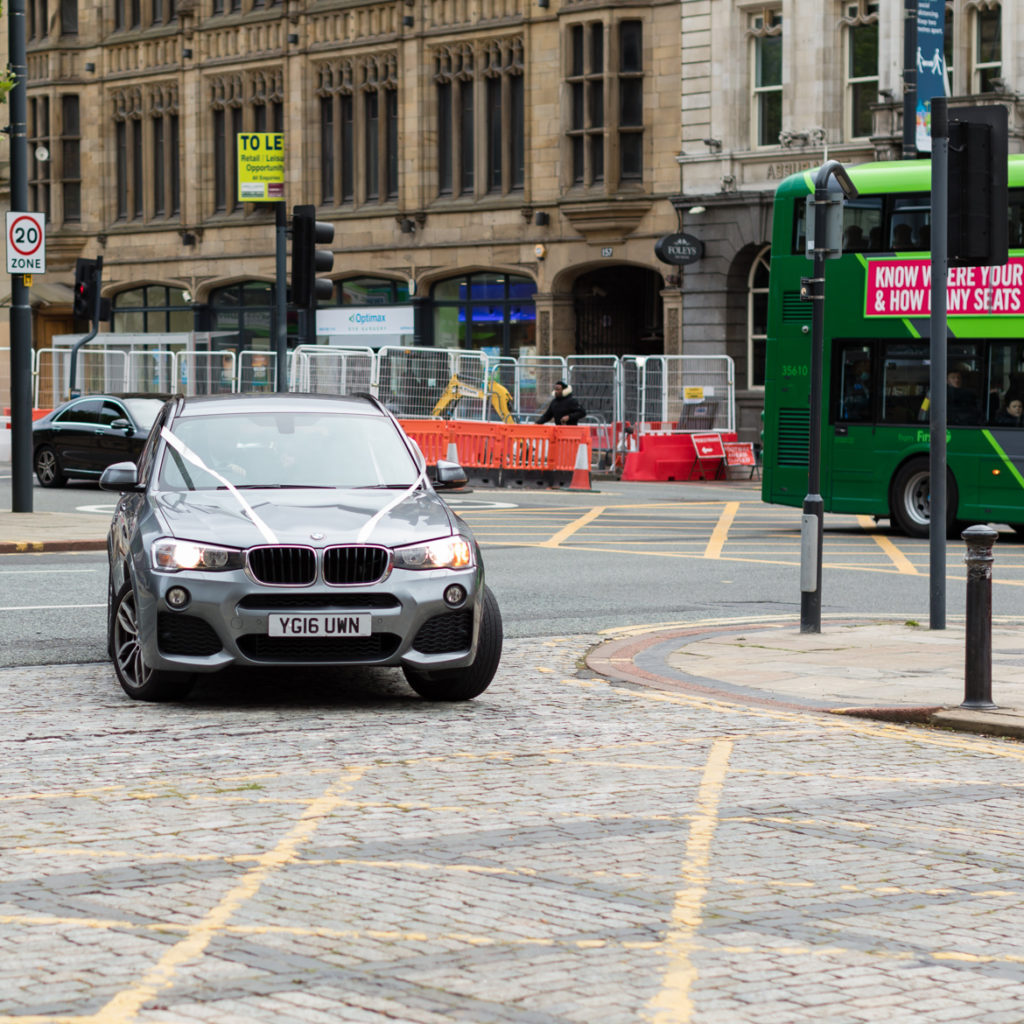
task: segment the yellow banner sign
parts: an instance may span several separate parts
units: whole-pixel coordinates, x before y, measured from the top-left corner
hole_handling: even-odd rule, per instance
[[[684,401],[702,401],[705,395],[704,392],[704,388],[700,386],[686,386],[683,390],[683,395]]]
[[[282,201],[284,197],[285,165],[284,158],[284,133],[238,133],[236,137],[238,192],[239,202],[253,202]]]

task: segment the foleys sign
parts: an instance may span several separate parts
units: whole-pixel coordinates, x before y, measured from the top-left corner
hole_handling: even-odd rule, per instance
[[[661,261],[672,265],[681,266],[694,263],[702,258],[704,247],[703,242],[691,235],[679,232],[663,236],[655,243],[655,254]]]

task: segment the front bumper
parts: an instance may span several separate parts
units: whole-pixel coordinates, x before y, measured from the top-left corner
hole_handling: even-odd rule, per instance
[[[148,570],[135,579],[141,640],[145,661],[152,669],[181,672],[212,672],[231,665],[406,665],[423,670],[458,668],[473,664],[483,595],[483,572],[479,566],[464,570],[392,571],[384,581],[368,586],[277,587],[257,584],[242,571],[165,573]],[[268,616],[275,612],[293,614],[300,611],[371,615],[371,638],[273,638],[268,636]],[[457,582],[467,591],[464,601],[454,608],[444,601],[444,590]],[[184,587],[191,596],[186,606],[175,610],[166,600],[172,587]]]

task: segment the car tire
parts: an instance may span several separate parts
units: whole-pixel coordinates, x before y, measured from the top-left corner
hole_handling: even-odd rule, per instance
[[[50,445],[42,445],[36,450],[33,462],[35,473],[41,486],[47,488],[58,488],[67,485],[67,478],[61,470],[56,453]]]
[[[463,668],[430,672],[403,666],[403,671],[409,686],[420,696],[429,701],[449,702],[470,700],[484,692],[490,684],[497,670],[502,650],[503,638],[503,626],[499,607],[491,590],[485,586],[476,655],[472,664]]]
[[[930,522],[930,468],[928,457],[917,457],[909,460],[898,470],[893,479],[890,492],[890,511],[893,525],[907,536],[921,538],[929,536]],[[946,519],[946,536],[954,535],[957,523],[956,514],[958,502],[958,494],[955,481],[951,473],[947,472]]]
[[[133,699],[156,702],[172,701],[184,698],[192,686],[194,674],[153,670],[144,663],[138,630],[137,601],[130,579],[124,585],[115,598],[108,628],[108,643],[116,677],[125,693]]]

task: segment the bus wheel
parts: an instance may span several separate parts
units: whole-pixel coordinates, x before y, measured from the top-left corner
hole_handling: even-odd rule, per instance
[[[930,481],[929,460],[925,457],[919,457],[910,460],[899,469],[892,482],[890,494],[890,506],[892,523],[901,532],[910,537],[927,537],[929,533],[930,517]],[[958,500],[956,485],[951,473],[947,473],[946,518],[947,536],[955,529]]]

